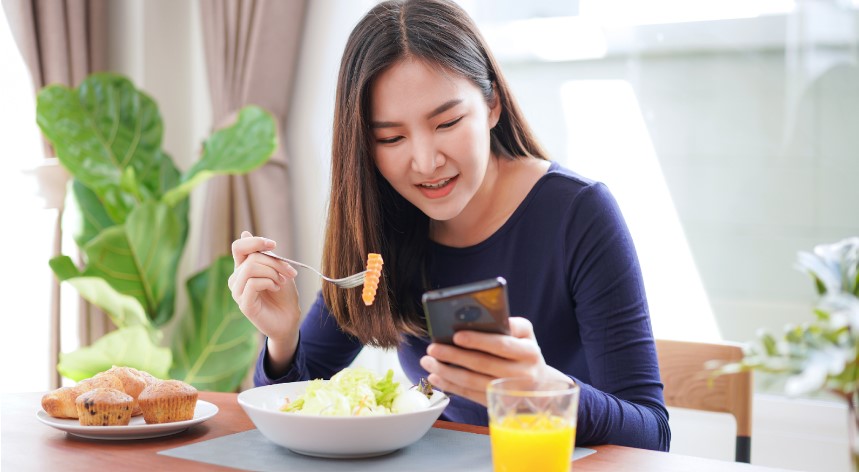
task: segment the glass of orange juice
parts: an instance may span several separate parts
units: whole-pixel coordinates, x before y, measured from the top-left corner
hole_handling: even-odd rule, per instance
[[[570,470],[575,439],[579,394],[580,388],[572,381],[535,381],[523,378],[505,378],[492,381],[487,388],[489,422],[493,467],[495,472],[539,471],[550,472]]]

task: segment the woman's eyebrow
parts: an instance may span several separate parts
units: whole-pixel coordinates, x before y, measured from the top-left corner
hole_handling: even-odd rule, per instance
[[[457,105],[462,102],[462,99],[451,99],[438,107],[431,112],[427,116],[426,114],[426,119],[430,119]]]
[[[461,99],[451,99],[436,108],[425,116],[426,119],[430,119],[442,113],[459,104],[464,100]],[[377,122],[375,121],[370,124],[373,129],[395,127],[402,126],[402,123],[396,122],[390,122],[386,121],[382,122]]]

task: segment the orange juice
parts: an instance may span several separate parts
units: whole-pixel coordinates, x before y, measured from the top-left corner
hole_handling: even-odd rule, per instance
[[[493,467],[495,472],[539,471],[543,472],[569,471],[571,467],[572,454],[575,437],[575,426],[557,416],[526,414],[517,414],[505,417],[498,422],[490,422],[490,429]]]

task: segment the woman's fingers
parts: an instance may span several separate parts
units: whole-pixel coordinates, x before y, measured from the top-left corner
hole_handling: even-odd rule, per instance
[[[535,339],[535,336],[532,323],[527,318],[519,317],[509,317],[509,326],[511,331],[511,335],[517,338],[526,338]]]
[[[517,358],[502,357],[485,352],[471,349],[464,349],[453,346],[440,344],[431,344],[427,350],[427,354],[441,362],[453,364],[475,372],[481,373],[491,378],[510,377],[528,375],[529,368],[534,364],[539,362],[538,358],[539,352],[534,355],[533,348]]]
[[[279,282],[279,273],[273,268],[269,266],[260,264],[244,264],[235,272],[236,277],[233,282],[233,286],[231,290],[235,299],[240,298],[249,286],[249,282],[257,277]]]
[[[485,405],[486,403],[485,390],[492,377],[456,366],[445,364],[430,356],[424,356],[420,362],[421,366],[430,373],[428,379],[432,385],[448,393],[455,394]]]
[[[247,261],[237,268],[235,272],[231,275],[228,283],[233,297],[237,302],[248,288],[252,289],[256,286],[250,286],[250,281],[257,279],[263,279],[272,281],[278,288],[287,282],[289,278],[293,278],[297,273],[294,268],[284,262],[273,259],[263,255],[253,255]]]
[[[420,364],[428,373],[430,382],[447,392],[459,395],[485,405],[486,401],[485,390],[489,382],[495,378],[510,377],[524,377],[536,379],[557,379],[567,380],[568,376],[556,369],[546,365],[539,346],[534,335],[532,323],[525,318],[510,318],[511,335],[503,335],[470,331],[461,331],[456,333],[453,338],[455,345],[433,343],[428,346],[427,355],[421,358]]]
[[[234,260],[234,266],[237,267],[242,264],[249,255],[257,252],[276,249],[276,241],[261,237],[254,237],[249,231],[242,231],[240,239],[235,240],[232,244],[231,250]]]
[[[421,359],[421,365],[454,392],[485,401],[484,389],[491,379],[505,377],[531,377],[540,376],[545,364],[540,348],[535,339],[531,323],[525,318],[510,318],[511,335],[503,335],[471,331],[461,331],[456,333],[453,338],[455,345],[433,343],[427,347],[427,356]]]
[[[260,297],[261,292],[266,291],[278,291],[283,288],[270,279],[255,278],[248,281],[246,290],[236,300],[240,310],[249,318],[259,330],[266,334],[265,326],[259,325],[256,315],[259,313],[262,307],[262,301]]]
[[[510,317],[511,336],[473,331],[460,331],[454,335],[453,340],[456,345],[464,348],[488,353],[500,358],[517,361],[536,362],[542,355],[533,333],[533,327],[528,319],[517,317]]]

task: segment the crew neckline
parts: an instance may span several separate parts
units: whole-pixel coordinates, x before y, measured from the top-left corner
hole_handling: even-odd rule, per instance
[[[477,252],[491,245],[516,225],[547,179],[561,167],[556,161],[552,160],[548,169],[538,180],[529,191],[526,196],[506,221],[502,224],[500,228],[485,239],[471,246],[459,247],[449,246],[430,240],[430,247],[434,248],[443,252],[463,254]]]

